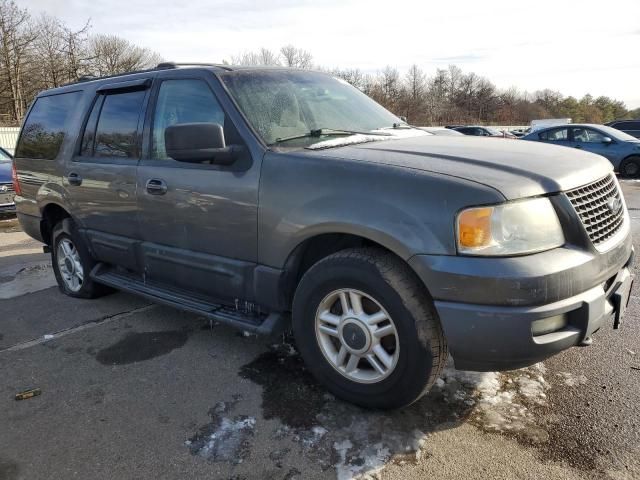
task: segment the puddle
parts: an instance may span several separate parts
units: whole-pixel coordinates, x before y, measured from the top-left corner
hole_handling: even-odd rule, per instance
[[[262,404],[263,416],[267,419],[277,418],[284,424],[273,433],[274,438],[291,438],[299,445],[301,453],[314,460],[325,470],[334,468],[338,478],[360,478],[377,474],[387,463],[416,463],[425,453],[425,445],[431,432],[455,427],[463,422],[468,422],[485,431],[511,435],[528,444],[541,444],[548,441],[548,433],[537,424],[537,417],[530,409],[546,406],[548,385],[544,378],[547,369],[541,364],[511,372],[500,373],[494,372],[479,373],[454,370],[451,361],[430,392],[416,403],[402,410],[389,412],[366,410],[337,399],[320,386],[306,370],[301,358],[289,344],[276,345],[240,369],[239,375],[263,386]],[[277,466],[285,454],[271,458]]]
[[[29,266],[18,271],[12,279],[0,283],[0,299],[8,299],[49,288],[58,285],[49,262],[44,264],[38,264]]]
[[[229,415],[234,409],[241,397],[237,395],[229,402],[220,402],[207,412],[212,421],[201,427],[197,433],[184,443],[193,455],[200,456],[212,462],[223,462],[235,464],[240,464],[249,456],[252,436],[253,437],[256,419],[246,415],[239,415],[233,416]]]
[[[20,469],[17,463],[0,459],[0,479],[5,480],[17,480],[19,477]]]
[[[168,353],[175,349],[183,346],[186,342],[188,338],[188,332],[184,330],[176,330],[172,331],[168,331],[129,333],[116,343],[97,352],[96,358],[102,365],[121,365],[148,360]]]
[[[284,424],[273,433],[274,438],[292,438],[300,447],[301,452],[319,464],[323,470],[334,468],[339,478],[352,478],[362,474],[372,475],[390,461],[403,462],[416,462],[422,453],[422,447],[429,433],[441,428],[449,428],[469,417],[473,407],[461,398],[447,397],[445,389],[435,389],[413,405],[403,410],[390,412],[366,410],[337,399],[320,386],[306,370],[300,357],[289,344],[281,344],[274,347],[240,369],[239,375],[263,386],[263,416],[267,419],[277,418]],[[286,453],[279,457],[275,455],[272,459],[277,466]]]

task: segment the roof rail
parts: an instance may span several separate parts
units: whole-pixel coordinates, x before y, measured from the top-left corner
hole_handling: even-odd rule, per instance
[[[221,68],[225,70],[233,70],[229,65],[213,63],[189,62],[182,63],[174,62],[161,62],[154,68],[158,70],[167,69],[171,69],[176,68],[182,66],[195,66],[212,67],[216,67]]]

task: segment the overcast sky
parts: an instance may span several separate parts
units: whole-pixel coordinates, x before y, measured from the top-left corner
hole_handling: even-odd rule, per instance
[[[63,19],[72,27],[79,27],[90,17],[93,33],[113,33],[157,51],[167,60],[219,62],[232,55],[264,47],[275,50],[289,43],[312,52],[315,63],[328,67],[359,68],[370,73],[390,65],[402,71],[415,62],[429,74],[452,63],[486,77],[502,88],[516,87],[530,92],[543,88],[558,90],[567,95],[581,96],[586,93],[611,96],[625,101],[630,108],[640,107],[640,0],[580,1],[524,1],[328,0],[314,2],[302,0],[237,1],[225,0],[17,0],[34,13],[47,12]]]

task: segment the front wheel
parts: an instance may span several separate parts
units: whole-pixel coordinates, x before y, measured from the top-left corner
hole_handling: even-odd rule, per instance
[[[640,172],[640,156],[633,156],[624,160],[620,167],[620,174],[625,177],[630,178],[634,178],[639,176]]]
[[[295,293],[293,308],[293,325],[296,342],[306,364],[313,375],[338,397],[362,406],[376,408],[398,408],[411,404],[430,388],[440,374],[447,357],[446,343],[431,300],[426,290],[409,267],[393,254],[377,249],[350,249],[333,254],[315,264],[303,277]]]

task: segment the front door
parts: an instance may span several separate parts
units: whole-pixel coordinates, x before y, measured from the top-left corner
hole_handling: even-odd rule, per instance
[[[618,144],[612,139],[612,141],[607,143],[603,142],[607,135],[594,129],[586,127],[572,127],[572,144],[575,148],[602,155],[610,160],[614,160],[619,157],[620,153]]]
[[[149,91],[150,79],[133,82],[123,82],[98,91],[88,117],[77,156],[65,168],[65,181],[75,214],[84,229],[97,259],[109,263],[122,266],[137,271],[135,244],[137,240],[136,197],[136,171],[140,155],[139,136],[144,119],[144,111]]]
[[[230,304],[250,297],[253,271],[257,260],[257,215],[259,164],[253,161],[245,148],[246,156],[227,166],[177,161],[168,156],[165,149],[165,129],[171,125],[201,122],[222,124],[227,145],[244,144],[242,139],[212,90],[212,79],[204,77],[184,77],[177,73],[165,74],[154,89],[155,105],[151,115],[149,157],[142,160],[137,172],[139,219],[142,240],[141,257],[146,281],[179,288],[218,301]]]

